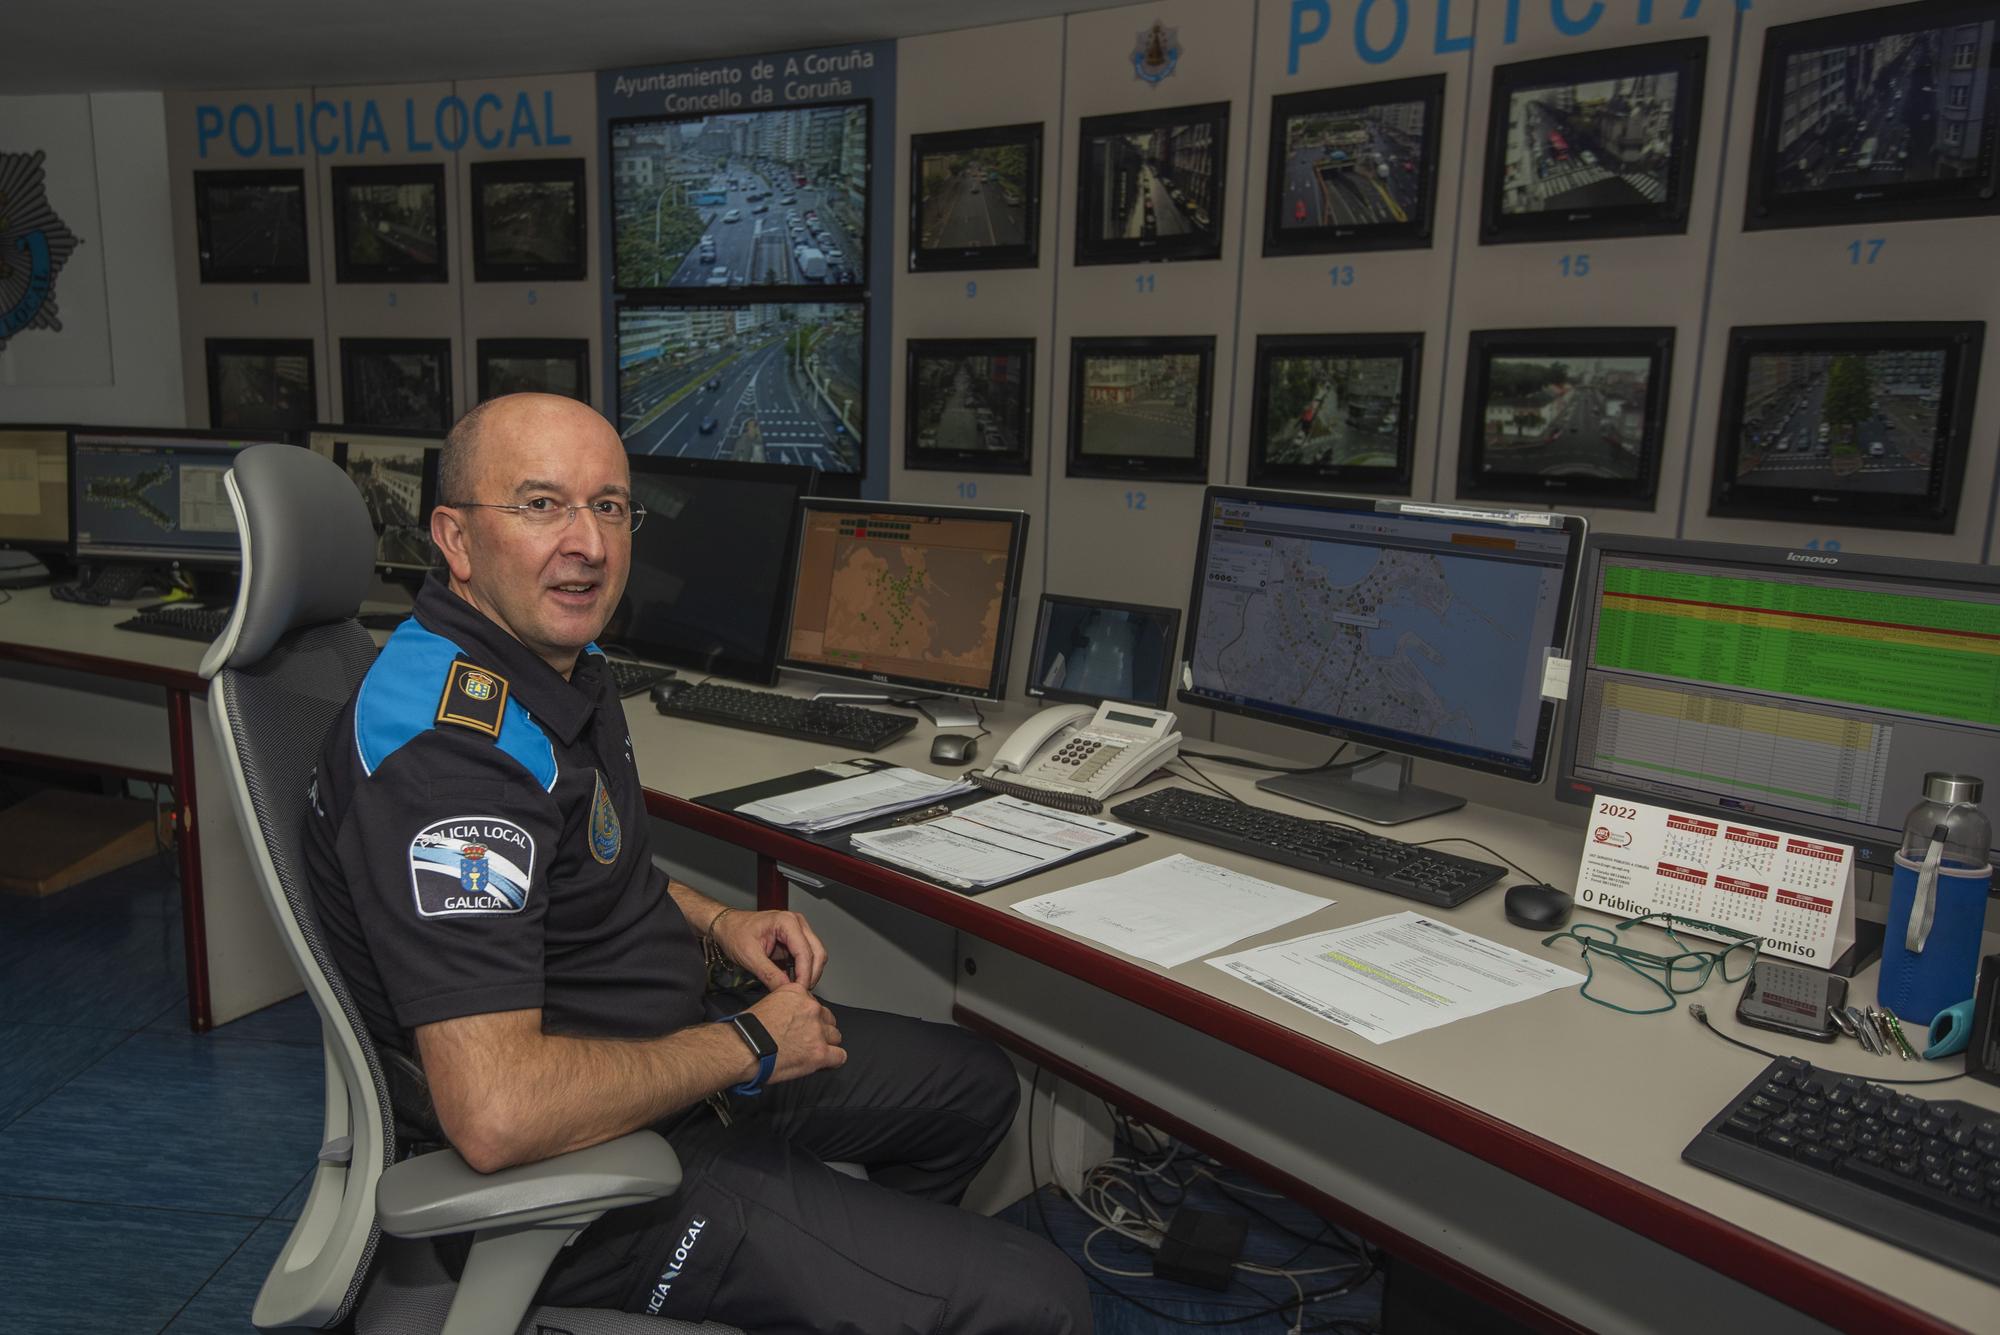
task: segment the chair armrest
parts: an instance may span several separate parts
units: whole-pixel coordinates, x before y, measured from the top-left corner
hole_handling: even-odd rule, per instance
[[[377,1188],[377,1214],[383,1231],[399,1238],[423,1238],[551,1223],[587,1223],[609,1210],[665,1197],[678,1190],[682,1176],[676,1155],[664,1139],[651,1131],[638,1131],[608,1142],[541,1161],[482,1175],[469,1167],[455,1150],[443,1149],[398,1163],[384,1171]]]

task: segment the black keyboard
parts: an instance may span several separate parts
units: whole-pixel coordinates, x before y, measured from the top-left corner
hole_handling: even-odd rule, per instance
[[[616,658],[606,658],[621,697],[627,697],[647,691],[655,685],[676,676],[674,669],[653,664]]]
[[[217,638],[226,627],[231,614],[230,609],[201,607],[168,606],[140,611],[137,615],[117,624],[118,628],[193,640],[208,643]]]
[[[1805,1061],[1776,1060],[1722,1109],[1681,1153],[1687,1162],[1985,1280],[2000,1285],[2000,1114],[1955,1099],[1926,1100],[1851,1076],[1817,1070]]]
[[[113,564],[88,571],[77,580],[51,586],[50,593],[56,600],[88,605],[104,606],[112,602],[136,598],[149,581],[151,570],[146,566]]]
[[[815,701],[768,691],[702,683],[687,687],[655,707],[665,715],[805,740],[826,742],[860,751],[874,751],[909,732],[915,725],[915,717],[835,703]]]
[[[1456,907],[1506,876],[1504,867],[1417,847],[1336,822],[1299,817],[1182,788],[1163,788],[1116,806],[1108,813],[1116,820],[1255,856],[1314,874],[1331,877],[1442,908]]]

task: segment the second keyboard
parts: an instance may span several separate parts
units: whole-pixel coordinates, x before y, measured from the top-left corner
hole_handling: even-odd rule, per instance
[[[227,626],[231,611],[226,608],[168,606],[143,611],[117,624],[117,628],[164,635],[207,643],[217,638]]]
[[[704,683],[687,687],[656,706],[661,714],[810,741],[820,741],[865,752],[874,751],[914,729],[916,720],[912,716],[806,699],[777,692]]]
[[[1456,907],[1506,876],[1505,867],[1422,848],[1335,822],[1301,817],[1180,788],[1153,791],[1111,809],[1109,815],[1117,820],[1272,861],[1293,868],[1405,897],[1438,908]]]

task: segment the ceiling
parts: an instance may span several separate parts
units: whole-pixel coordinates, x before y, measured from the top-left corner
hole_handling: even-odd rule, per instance
[[[12,94],[143,89],[234,89],[395,83],[564,73],[903,37],[1119,6],[1130,0],[695,0],[314,0],[64,0],[60,3],[13,4],[4,25],[11,57],[2,93]]]

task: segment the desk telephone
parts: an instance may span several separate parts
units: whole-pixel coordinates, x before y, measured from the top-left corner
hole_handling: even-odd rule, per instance
[[[1177,755],[1181,737],[1174,713],[1108,701],[1094,709],[1086,704],[1045,708],[1018,728],[995,756],[987,777],[1063,795],[1100,800],[1140,782]]]

